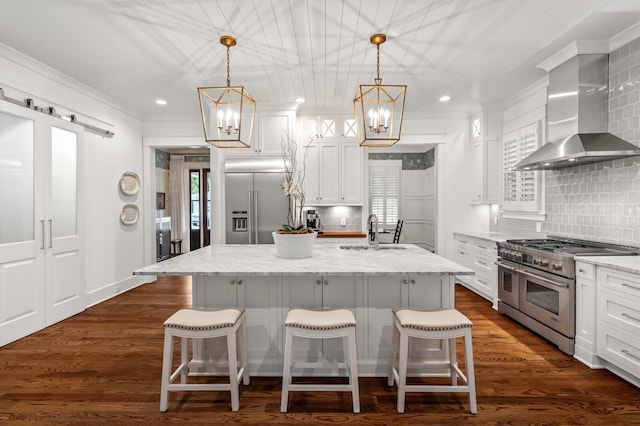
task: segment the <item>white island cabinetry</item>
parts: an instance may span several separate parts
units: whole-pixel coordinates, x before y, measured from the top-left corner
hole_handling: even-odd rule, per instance
[[[360,373],[365,376],[386,376],[392,324],[392,308],[409,307],[436,309],[454,307],[454,277],[473,273],[469,269],[412,245],[399,245],[400,249],[386,250],[345,250],[334,244],[316,244],[312,258],[291,260],[277,258],[273,245],[213,245],[134,271],[141,275],[191,275],[193,279],[193,307],[207,309],[245,307],[248,333],[250,374],[266,376],[281,375],[284,343],[284,320],[289,309],[296,307],[320,309],[347,308],[353,311],[358,325],[356,330]],[[333,359],[343,359],[344,353],[342,342],[336,341],[302,343],[294,349],[297,354],[311,361],[323,355]],[[430,346],[416,346],[411,348],[413,355],[431,359],[445,358],[449,354],[437,343]],[[199,362],[222,357],[224,353],[216,353],[211,347],[204,347],[192,364],[195,374],[200,366]],[[320,369],[319,375],[326,373]]]

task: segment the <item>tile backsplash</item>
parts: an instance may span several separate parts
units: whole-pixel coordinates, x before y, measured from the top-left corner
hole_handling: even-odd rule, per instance
[[[548,214],[544,229],[550,234],[635,246],[640,246],[640,156],[580,166],[546,173],[546,209]],[[609,131],[631,143],[640,146],[640,38],[611,53],[609,57]]]
[[[544,172],[545,176],[545,209],[547,214],[541,233],[535,233],[535,222],[496,217],[497,225],[492,225],[490,229],[510,234],[521,235],[528,238],[538,238],[548,235],[553,235],[640,247],[640,156],[603,162]],[[640,147],[640,38],[609,54],[609,131],[629,142]]]
[[[362,207],[358,206],[332,206],[318,207],[306,206],[304,210],[311,209],[319,210],[321,225],[321,229],[329,231],[335,231],[339,230],[348,231],[358,231],[362,230]],[[345,219],[345,224],[343,227],[341,224],[342,219]]]

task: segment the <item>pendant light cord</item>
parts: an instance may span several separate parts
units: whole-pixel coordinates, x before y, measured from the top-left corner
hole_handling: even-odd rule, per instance
[[[227,87],[230,87],[230,48],[231,47],[227,46]]]

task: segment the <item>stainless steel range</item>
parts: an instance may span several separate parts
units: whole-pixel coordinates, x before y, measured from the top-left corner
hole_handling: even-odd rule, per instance
[[[555,344],[565,353],[572,355],[574,351],[575,321],[575,256],[632,255],[640,254],[640,249],[581,240],[550,236],[549,239],[511,240],[504,242],[498,242],[498,311],[514,319]]]

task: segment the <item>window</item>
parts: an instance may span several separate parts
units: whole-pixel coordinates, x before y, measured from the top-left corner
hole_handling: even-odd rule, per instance
[[[389,227],[395,228],[399,217],[400,185],[401,164],[398,162],[385,161],[375,162],[372,161],[369,170],[369,212],[376,215],[379,225],[384,228]],[[388,165],[377,165],[381,163],[397,163]]]
[[[541,181],[539,171],[515,171],[510,169],[536,150],[539,145],[539,123],[535,123],[504,135],[503,144],[503,207],[504,211],[521,212],[541,212],[540,193]]]
[[[477,118],[473,120],[472,125],[472,134],[473,138],[476,138],[480,136],[481,134],[481,125],[480,118]]]

